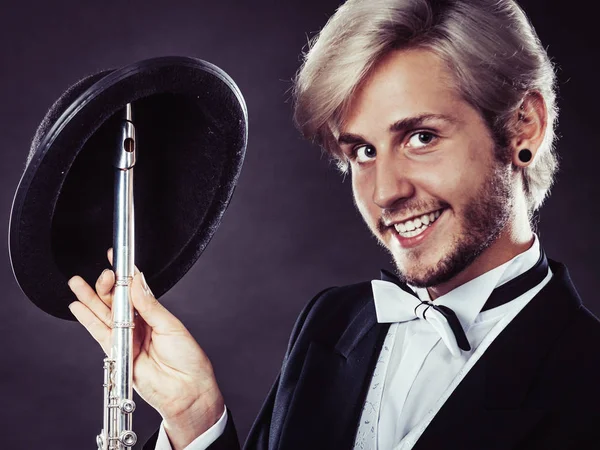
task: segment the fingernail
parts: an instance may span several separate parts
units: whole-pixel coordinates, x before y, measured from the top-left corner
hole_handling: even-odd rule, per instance
[[[100,276],[100,278],[101,282],[104,278],[106,274],[109,270],[110,269],[104,269]]]
[[[67,283],[70,289],[73,290],[73,285],[75,278],[76,277],[73,277],[67,281],[69,282]]]
[[[146,281],[145,277],[143,273],[140,273],[141,277],[142,285],[142,287],[146,296],[153,296],[153,294],[148,285]]]

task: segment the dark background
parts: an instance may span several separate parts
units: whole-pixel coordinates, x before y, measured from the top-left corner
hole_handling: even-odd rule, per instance
[[[236,193],[215,237],[196,265],[161,301],[184,322],[212,359],[227,405],[232,409],[240,436],[243,440],[278,370],[294,320],[304,304],[322,288],[377,277],[379,268],[389,265],[388,257],[378,247],[352,206],[349,178],[344,181],[318,150],[302,140],[292,124],[289,88],[304,46],[339,4],[338,0],[234,1],[60,1],[44,2],[4,2],[0,8],[0,40],[2,63],[0,74],[0,232],[6,237],[11,203],[35,129],[49,107],[66,88],[85,75],[154,56],[174,54],[197,56],[220,66],[236,80],[248,103],[250,126],[248,152]],[[27,449],[92,448],[102,420],[102,350],[79,324],[58,320],[37,309],[23,296],[12,275],[5,238],[1,245],[0,274],[2,293],[0,383],[0,439],[2,448]],[[600,303],[593,290],[600,264],[595,260],[600,240],[595,232],[598,151],[596,132],[598,42],[595,19],[581,2],[567,2],[527,1],[522,3],[559,70],[560,90],[559,150],[562,168],[553,194],[542,210],[539,234],[549,256],[565,262],[587,306],[599,315]],[[160,423],[159,415],[140,401],[133,419],[142,444]]]

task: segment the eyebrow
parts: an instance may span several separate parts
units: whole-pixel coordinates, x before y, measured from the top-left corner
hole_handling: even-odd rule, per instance
[[[389,128],[389,132],[396,133],[417,128],[422,127],[425,122],[432,120],[441,120],[453,124],[457,124],[459,121],[455,118],[451,116],[442,114],[423,114],[414,117],[404,118],[393,123]],[[341,133],[337,141],[339,145],[348,144],[354,144],[366,142],[366,139],[359,135],[350,133],[344,133]]]

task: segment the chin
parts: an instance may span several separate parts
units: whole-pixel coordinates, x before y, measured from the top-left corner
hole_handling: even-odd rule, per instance
[[[425,288],[436,286],[448,282],[472,265],[479,256],[498,238],[499,232],[495,232],[486,236],[480,234],[479,239],[474,235],[467,233],[463,234],[450,245],[435,256],[430,252],[413,252],[398,259],[394,258],[396,264],[397,274],[400,280],[414,287]]]
[[[387,243],[386,248],[393,260],[397,275],[400,280],[412,286],[419,287],[430,287],[445,282],[465,267],[464,262],[457,261],[457,249],[462,246],[456,244],[464,234],[460,231],[452,233],[446,226],[442,235],[428,236],[428,240],[413,248],[406,249],[399,246],[394,236],[390,236],[390,242]]]
[[[427,288],[439,285],[448,281],[458,274],[461,270],[456,271],[452,270],[448,270],[444,267],[435,266],[431,267],[417,268],[413,267],[410,269],[401,271],[399,268],[397,275],[402,281],[412,286],[420,288]]]
[[[455,264],[449,265],[447,261],[454,258],[447,256],[441,255],[435,258],[427,257],[428,258],[411,257],[395,258],[396,273],[400,280],[412,286],[422,288],[434,286],[446,282],[462,270],[462,268],[457,267]]]

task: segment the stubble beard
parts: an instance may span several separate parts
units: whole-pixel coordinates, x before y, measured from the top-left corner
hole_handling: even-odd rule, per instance
[[[467,205],[461,219],[461,234],[455,238],[451,244],[450,248],[435,266],[414,271],[403,271],[399,264],[395,261],[397,275],[402,282],[421,288],[432,287],[449,281],[464,270],[474,262],[476,258],[480,255],[496,241],[508,222],[513,208],[510,174],[510,168],[496,161],[487,181]],[[415,261],[415,267],[425,251],[416,249],[409,253],[408,259]]]

